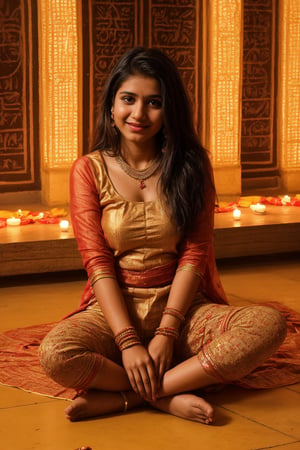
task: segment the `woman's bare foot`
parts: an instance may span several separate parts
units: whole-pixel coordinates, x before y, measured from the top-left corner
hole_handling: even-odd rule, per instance
[[[187,393],[185,394],[180,394],[169,397],[161,398],[150,404],[155,408],[174,415],[179,417],[185,419],[198,422],[205,424],[210,424],[214,422],[214,411],[211,405],[202,398],[192,394]]]
[[[103,415],[107,414],[123,412],[125,408],[125,400],[119,392],[107,392],[96,390],[89,390],[88,392],[77,397],[71,403],[65,410],[66,418],[72,421],[79,421],[84,419]],[[125,393],[128,400],[127,410],[143,405],[143,402],[139,396],[132,391]]]
[[[89,390],[88,392],[77,397],[73,401],[65,410],[66,418],[72,421],[78,421],[107,414],[123,412],[125,406],[124,399],[119,392],[107,392],[96,390]],[[155,402],[150,403],[155,408],[181,418],[206,424],[210,424],[214,422],[214,411],[211,405],[202,398],[192,394],[185,393],[159,399]],[[127,409],[132,409],[141,406],[144,402],[139,396],[132,391],[125,393],[128,400]]]

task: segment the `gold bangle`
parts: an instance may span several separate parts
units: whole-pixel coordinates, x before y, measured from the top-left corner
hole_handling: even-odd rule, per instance
[[[121,395],[124,402],[124,406],[123,413],[127,412],[128,408],[128,399],[125,393],[121,391],[120,390],[120,395]]]

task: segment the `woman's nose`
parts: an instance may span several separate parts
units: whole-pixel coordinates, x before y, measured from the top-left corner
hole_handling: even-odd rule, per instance
[[[145,108],[143,102],[136,102],[134,106],[133,115],[132,113],[133,118],[138,119],[140,119],[144,117],[145,113]]]

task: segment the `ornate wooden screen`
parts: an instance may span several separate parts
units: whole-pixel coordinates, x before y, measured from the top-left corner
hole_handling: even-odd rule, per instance
[[[38,65],[37,13],[36,0],[11,0],[0,2],[0,21],[1,25],[0,34],[1,38],[0,55],[0,192],[32,190],[40,188],[38,134]]]
[[[277,9],[276,0],[244,0],[244,38],[243,61],[242,110],[241,152],[242,174],[242,186],[243,194],[252,190],[275,189],[279,188],[279,174],[277,162],[276,139],[275,100],[276,76],[276,13]]]
[[[200,1],[180,0],[163,1],[159,0],[119,0],[115,1],[107,0],[82,0],[83,18],[83,71],[84,75],[83,86],[84,107],[83,128],[83,152],[88,151],[88,145],[93,133],[93,126],[97,112],[97,105],[104,81],[117,60],[128,49],[136,45],[159,47],[168,54],[175,62],[180,70],[194,104],[196,120],[199,120],[201,100],[199,91],[201,64],[201,44],[198,36],[200,19],[202,14]]]

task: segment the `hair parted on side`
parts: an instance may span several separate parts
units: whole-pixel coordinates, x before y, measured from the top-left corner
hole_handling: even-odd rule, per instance
[[[204,200],[204,193],[207,188],[214,189],[211,174],[211,167],[207,151],[201,145],[194,126],[192,109],[190,101],[177,67],[169,57],[158,49],[154,48],[135,47],[124,54],[119,60],[108,77],[101,96],[98,121],[96,127],[94,142],[91,151],[108,151],[114,155],[120,154],[120,133],[111,126],[111,110],[117,92],[123,82],[133,75],[140,75],[156,79],[160,83],[162,99],[162,106],[164,129],[159,132],[157,136],[158,149],[161,153],[161,166],[160,187],[179,231],[184,232],[191,227],[195,219],[203,208]]]

